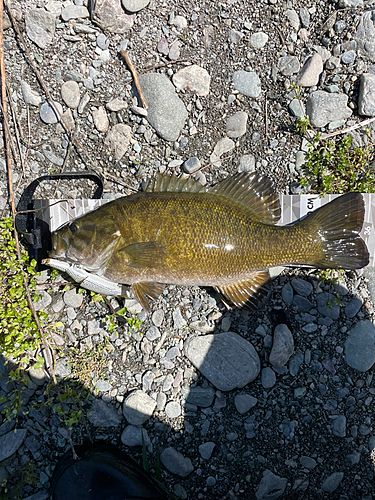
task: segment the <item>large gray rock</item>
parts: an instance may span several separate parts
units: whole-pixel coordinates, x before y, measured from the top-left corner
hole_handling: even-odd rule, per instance
[[[173,447],[168,447],[161,452],[160,459],[163,465],[172,473],[179,476],[184,477],[188,476],[192,471],[193,473],[194,468],[190,459],[185,457]]]
[[[178,90],[182,90],[189,91],[196,94],[200,96],[206,96],[209,94],[210,84],[211,78],[207,70],[197,65],[194,64],[181,69],[175,73],[172,79],[175,86]]]
[[[321,486],[321,487],[323,491],[328,493],[332,493],[337,489],[341,482],[344,476],[344,472],[334,472],[324,480]]]
[[[19,448],[22,444],[25,438],[26,434],[26,429],[16,429],[1,436],[0,437],[0,462],[12,456]]]
[[[154,73],[140,75],[140,82],[148,107],[148,114],[147,118],[151,126],[155,129],[159,136],[168,141],[176,141],[178,138],[185,124],[188,114],[183,102],[176,93],[173,85],[165,75]]]
[[[55,22],[56,18],[54,14],[50,13],[43,9],[36,8],[27,11],[25,17],[26,29],[26,33],[29,39],[33,41],[38,46],[43,49],[52,42],[55,32]]]
[[[195,405],[199,407],[203,407],[205,408],[211,406],[215,395],[215,390],[211,387],[201,387],[197,386],[195,387],[191,387],[189,392],[187,396],[187,403]]]
[[[91,407],[87,414],[88,419],[94,426],[99,427],[107,428],[112,427],[116,427],[121,423],[121,418],[118,413],[116,409],[113,405],[107,403],[101,399],[95,399],[92,403]]]
[[[285,489],[287,485],[287,479],[276,475],[269,470],[265,470],[263,473],[263,476],[258,487],[256,491],[256,496],[257,500],[273,500],[281,497],[284,493]]]
[[[125,417],[130,424],[138,426],[141,425],[149,419],[152,415],[156,407],[156,401],[147,394],[141,390],[134,390],[125,400],[123,406],[123,413]]]
[[[118,123],[111,127],[106,136],[104,140],[104,144],[108,146],[111,151],[112,151],[116,161],[119,161],[125,154],[129,146],[132,139],[132,131],[130,126],[122,123]]]
[[[375,74],[368,73],[361,75],[360,84],[358,104],[358,109],[360,114],[371,117],[375,115]]]
[[[306,104],[306,110],[311,122],[313,126],[320,128],[326,126],[328,123],[348,119],[352,114],[352,110],[347,106],[348,100],[348,96],[342,93],[331,93],[319,90],[312,93],[309,97]]]
[[[319,80],[320,75],[323,71],[323,63],[321,55],[315,52],[312,56],[307,59],[302,68],[297,80],[297,84],[303,87],[311,87],[317,85]]]
[[[104,30],[114,33],[122,34],[131,29],[134,23],[133,16],[125,13],[121,4],[121,0],[96,0],[95,2],[91,2],[91,13],[92,21]]]
[[[366,58],[375,63],[375,9],[373,10],[369,10],[363,13],[361,17],[355,37],[357,42],[359,53]]]
[[[234,332],[225,332],[227,333],[211,334],[188,339],[185,343],[184,348],[187,357],[198,370],[217,388],[223,391],[228,391],[237,388],[242,388],[256,378],[260,370],[260,362],[259,357],[252,344]]]
[[[240,92],[240,93],[249,97],[256,98],[260,96],[261,92],[261,82],[257,73],[252,71],[250,72],[242,70],[237,70],[233,75],[233,80],[234,88]]]
[[[292,335],[288,327],[284,323],[276,326],[274,333],[273,343],[269,359],[270,363],[275,367],[280,368],[284,366],[288,362],[294,351],[294,340]]]
[[[365,372],[371,368],[375,362],[375,328],[373,323],[369,320],[361,320],[349,332],[348,338],[345,343],[345,360],[349,366],[361,372]]]

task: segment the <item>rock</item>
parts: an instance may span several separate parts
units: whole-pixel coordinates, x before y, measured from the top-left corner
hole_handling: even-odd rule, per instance
[[[177,95],[171,82],[165,75],[154,73],[140,75],[140,81],[148,106],[148,114],[147,118],[151,126],[155,129],[159,136],[168,141],[176,141],[181,133],[188,115],[187,111],[183,102]]]
[[[347,421],[345,416],[343,415],[333,415],[331,421],[331,427],[333,435],[337,436],[338,437],[345,437],[346,435],[346,423]]]
[[[110,128],[104,140],[104,144],[108,146],[113,153],[116,161],[119,161],[125,154],[129,146],[132,139],[132,132],[131,127],[122,123],[119,123]]]
[[[238,44],[242,39],[245,36],[243,32],[233,29],[231,29],[229,33],[229,35],[228,39],[231,44]]]
[[[366,10],[362,15],[355,36],[357,43],[359,53],[370,61],[375,62],[375,19],[374,10]]]
[[[0,437],[0,462],[4,461],[10,457],[19,449],[23,442],[27,433],[26,429],[15,429],[1,436]]]
[[[63,108],[62,108],[61,104],[55,101],[52,101],[54,106],[53,108],[48,102],[44,102],[40,107],[39,113],[42,121],[47,124],[54,124],[58,123],[63,112]]]
[[[186,320],[182,316],[180,308],[176,308],[175,310],[174,308],[172,315],[173,321],[173,325],[175,329],[180,329],[186,326],[187,324]]]
[[[180,403],[175,401],[171,401],[166,404],[165,408],[165,412],[168,418],[172,419],[176,418],[180,416],[182,412]]]
[[[306,110],[303,102],[299,99],[294,98],[289,104],[289,109],[293,116],[298,117],[296,118],[304,117],[306,114]]]
[[[214,449],[216,445],[214,442],[208,442],[201,444],[198,449],[200,454],[203,459],[208,460],[210,459]]]
[[[38,106],[40,105],[42,100],[40,95],[36,91],[32,90],[29,84],[25,81],[21,80],[21,90],[23,98],[26,104],[33,106]]]
[[[290,283],[288,281],[283,287],[281,293],[282,291],[282,298],[285,303],[289,305],[290,305],[293,303],[293,299],[294,295],[293,289]]]
[[[177,15],[169,22],[174,26],[175,26],[181,31],[187,28],[188,24],[187,20],[184,16],[178,15]]]
[[[48,378],[43,368],[38,368],[32,367],[27,370],[27,371],[30,378],[33,383],[38,386],[42,386],[47,382]]]
[[[201,163],[198,157],[190,157],[183,163],[182,168],[185,173],[191,174],[196,172],[201,169]]]
[[[293,300],[293,305],[301,312],[307,312],[311,310],[313,306],[312,302],[308,300],[308,299],[299,295],[294,295]]]
[[[312,470],[316,467],[317,463],[316,460],[311,457],[302,455],[300,458],[300,460],[301,466],[307,469]]]
[[[151,342],[156,340],[161,337],[161,335],[160,331],[157,327],[153,326],[152,326],[147,330],[146,334],[146,338]]]
[[[371,117],[375,116],[375,74],[367,73],[361,75],[360,82],[359,94],[358,103],[358,108],[359,114]]]
[[[247,122],[248,118],[248,114],[243,111],[239,111],[234,114],[228,117],[226,124],[226,133],[228,137],[233,138],[238,138],[243,136],[246,132]]]
[[[217,142],[214,148],[214,150],[210,157],[210,163],[215,166],[219,166],[221,164],[220,159],[222,155],[228,152],[229,152],[235,148],[235,144],[233,140],[227,137],[224,137]]]
[[[355,60],[356,60],[357,54],[355,50],[347,50],[349,51],[345,51],[341,56],[341,61],[343,64],[350,65],[354,64]]]
[[[150,0],[122,0],[122,4],[125,10],[129,12],[134,13],[139,11],[146,7],[150,2]]]
[[[175,40],[170,46],[168,55],[169,59],[173,61],[177,61],[180,57],[181,42],[177,40]]]
[[[339,2],[339,6],[340,8],[355,7],[363,7],[363,0],[340,0]]]
[[[132,392],[126,398],[123,405],[123,413],[128,422],[133,425],[143,425],[152,415],[156,407],[156,401],[147,394],[141,390],[136,390]]]
[[[172,78],[173,83],[178,90],[182,90],[189,91],[200,96],[206,96],[209,94],[211,78],[207,70],[195,64],[185,67],[175,73]]]
[[[63,299],[65,304],[69,307],[78,308],[82,306],[83,300],[84,297],[82,293],[77,293],[77,289],[76,288],[72,288],[64,293]]]
[[[341,93],[330,93],[319,90],[312,93],[309,97],[306,104],[306,110],[311,122],[313,126],[320,128],[325,126],[329,123],[341,120],[345,120],[352,115],[352,110],[347,106],[348,100],[348,96]]]
[[[85,6],[81,5],[74,5],[70,4],[70,5],[63,6],[62,10],[61,11],[61,15],[62,19],[66,22],[72,19],[81,19],[88,18],[89,16],[89,12],[87,8]]]
[[[261,82],[256,72],[251,71],[237,70],[233,75],[233,82],[234,88],[242,94],[252,98],[256,98],[260,96],[261,92]]]
[[[249,42],[251,46],[252,47],[256,49],[260,49],[264,47],[267,43],[269,38],[267,34],[263,32],[257,32],[255,33],[251,34]]]
[[[269,359],[270,363],[274,366],[278,368],[285,366],[288,362],[294,351],[294,340],[292,335],[288,327],[284,324],[280,324],[276,326],[274,333],[273,343]]]
[[[372,367],[375,362],[375,328],[373,324],[370,320],[361,320],[349,331],[348,337],[345,343],[345,360],[349,366],[359,371],[364,372],[368,371]]]
[[[318,312],[324,316],[328,317],[334,320],[338,319],[340,315],[340,306],[338,300],[336,296],[330,293],[326,292],[322,292],[317,295],[317,304]]]
[[[321,486],[321,487],[323,491],[328,493],[332,493],[337,489],[341,482],[344,476],[344,472],[334,472],[324,480]]]
[[[87,413],[87,417],[90,422],[96,427],[101,427],[105,428],[116,427],[121,423],[121,418],[116,409],[113,405],[107,403],[101,399],[94,399],[90,409]]]
[[[286,489],[287,483],[287,479],[276,475],[268,469],[263,472],[263,476],[258,487],[256,491],[256,496],[257,500],[273,500],[281,497]]]
[[[274,371],[270,367],[266,367],[262,369],[261,374],[261,382],[262,386],[266,389],[272,388],[275,385],[276,381],[276,376]]]
[[[313,287],[311,283],[303,279],[299,278],[292,278],[291,283],[291,284],[293,288],[296,292],[297,293],[302,296],[307,297],[313,292]]]
[[[345,313],[346,317],[351,318],[352,318],[357,315],[363,304],[363,300],[358,297],[353,297],[347,304],[345,307]]]
[[[246,413],[255,406],[256,406],[258,400],[254,397],[249,394],[245,393],[240,393],[235,396],[234,400],[235,406],[238,412],[242,415]]]
[[[125,13],[121,5],[121,0],[96,0],[95,2],[91,2],[92,21],[104,30],[114,33],[120,34],[130,30],[133,26],[134,22],[133,16]]]
[[[37,311],[41,311],[46,310],[46,309],[52,302],[52,298],[50,294],[44,290],[38,292],[38,299],[34,304],[35,310]]]
[[[215,395],[215,390],[211,387],[191,387],[186,399],[187,403],[191,404],[196,406],[205,408],[211,406]]]
[[[122,99],[118,98],[115,98],[111,100],[106,104],[106,107],[109,111],[114,112],[118,112],[122,110],[127,108],[128,106],[127,102]]]
[[[95,127],[98,131],[102,133],[106,133],[108,131],[109,127],[109,120],[106,112],[104,106],[100,106],[97,108],[93,108],[92,111],[92,115]]]
[[[303,87],[310,87],[314,86],[318,84],[320,75],[323,71],[323,63],[321,55],[315,52],[311,57],[309,57],[303,66],[299,75],[297,79],[297,84]]]
[[[161,452],[160,459],[163,465],[172,473],[181,477],[186,477],[193,472],[194,468],[190,459],[185,457],[173,447],[168,447]]]
[[[287,56],[282,56],[278,61],[278,66],[281,73],[285,76],[291,76],[291,75],[299,72],[300,68],[300,64],[298,59],[296,56],[292,56],[286,55]]]
[[[63,112],[61,116],[61,122],[66,129],[71,132],[74,130],[75,126],[75,121],[72,112],[73,111],[69,108]]]
[[[246,154],[248,155],[242,155],[239,160],[238,172],[246,172],[251,173],[255,171],[255,165],[256,161],[254,155],[250,154]]]
[[[187,357],[198,370],[217,388],[223,391],[227,391],[237,388],[241,388],[255,379],[259,373],[260,369],[260,362],[259,357],[252,344],[233,332],[228,332],[224,333],[212,334],[188,339],[183,346]]]
[[[39,47],[43,49],[52,42],[55,32],[55,24],[56,18],[54,14],[50,13],[43,9],[36,8],[36,9],[27,10],[25,15],[26,31],[27,37]]]
[[[132,425],[126,426],[121,435],[121,442],[126,446],[132,447],[137,446],[144,446],[144,444],[150,442],[146,429]]]
[[[65,103],[69,108],[74,109],[78,108],[80,100],[80,91],[78,83],[75,81],[72,80],[64,82],[61,88],[61,92],[62,98]]]
[[[163,310],[161,309],[157,309],[159,310],[154,311],[151,318],[152,319],[152,323],[157,327],[160,327],[162,324],[163,323],[165,314]]]
[[[112,391],[112,386],[109,382],[105,380],[99,379],[95,384],[95,389],[100,392],[109,392],[111,389]]]
[[[300,20],[297,12],[293,9],[287,9],[285,13],[285,15],[293,29],[296,31],[298,31],[300,27]]]

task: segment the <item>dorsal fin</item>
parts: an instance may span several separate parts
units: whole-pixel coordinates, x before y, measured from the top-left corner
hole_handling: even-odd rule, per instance
[[[150,180],[145,189],[145,191],[150,192],[205,192],[206,188],[193,178],[189,177],[184,178],[173,175],[161,174],[157,174],[154,178]]]
[[[271,182],[268,178],[257,173],[249,173],[243,172],[227,178],[207,190],[208,192],[220,194],[230,198],[245,206],[258,221],[270,224],[276,224],[280,218],[281,214],[281,208],[279,198]]]

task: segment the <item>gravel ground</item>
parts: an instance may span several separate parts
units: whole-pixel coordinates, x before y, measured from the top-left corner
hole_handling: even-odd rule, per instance
[[[44,270],[38,279],[41,298],[37,305],[61,326],[50,335],[56,351],[57,386],[47,382],[42,369],[29,369],[27,385],[21,388],[6,376],[9,366],[0,363],[0,478],[5,498],[48,499],[49,478],[59,456],[84,439],[107,439],[124,448],[166,486],[166,498],[199,499],[351,498],[373,499],[375,442],[373,365],[375,361],[374,280],[371,271],[339,273],[333,282],[312,271],[285,270],[274,276],[267,295],[256,310],[227,310],[219,296],[211,290],[170,286],[153,304],[150,316],[131,298],[102,301]],[[208,1],[176,1],[118,0],[14,0],[12,10],[23,39],[6,22],[5,47],[9,96],[18,125],[11,130],[19,139],[22,160],[15,169],[17,194],[39,174],[92,169],[105,177],[105,193],[128,194],[158,172],[186,173],[209,185],[238,171],[260,171],[271,177],[280,192],[296,194],[306,145],[295,129],[295,117],[307,113],[315,128],[324,133],[375,115],[375,4],[374,0],[304,1],[257,0],[251,3],[238,0]],[[88,197],[88,187],[62,182],[39,189],[39,197]],[[131,75],[117,51],[127,49],[138,71],[149,110],[140,107]],[[28,61],[33,60],[56,106],[51,107]],[[5,168],[0,169],[0,209],[6,205]],[[129,315],[115,319],[111,312],[125,306]],[[6,419],[10,406],[19,406],[18,418]],[[361,130],[353,135],[360,145],[369,137]]]

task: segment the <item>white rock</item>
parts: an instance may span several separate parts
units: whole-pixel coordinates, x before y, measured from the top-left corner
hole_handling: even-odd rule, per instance
[[[80,91],[78,83],[75,80],[65,81],[61,88],[61,95],[66,105],[72,109],[77,109],[80,101]]]
[[[122,4],[125,10],[129,12],[134,13],[139,11],[146,7],[150,2],[150,0],[122,0]]]
[[[26,104],[33,106],[39,106],[41,103],[41,96],[36,91],[31,89],[30,85],[25,81],[21,81],[21,90],[23,98]]]
[[[358,109],[360,114],[366,116],[372,117],[375,116],[375,74],[370,73],[366,73],[361,75],[360,84],[358,104]]]
[[[297,79],[297,84],[303,87],[310,87],[314,86],[318,84],[320,75],[323,71],[323,63],[321,55],[315,52],[311,57],[309,57],[302,68],[300,73]]]
[[[152,415],[156,407],[156,401],[147,394],[141,390],[135,390],[128,396],[126,398],[123,404],[123,413],[128,422],[133,425],[139,426],[146,422]]]
[[[238,138],[243,136],[246,132],[247,123],[248,119],[248,114],[243,111],[239,111],[232,115],[227,118],[226,127],[226,132],[228,137],[233,138]]]
[[[209,93],[211,77],[210,76],[206,69],[194,64],[195,65],[188,66],[178,71],[173,75],[172,80],[175,86],[178,90],[182,90],[189,91],[196,94],[200,96],[207,96]]]
[[[261,49],[262,48],[267,44],[269,38],[267,34],[263,32],[255,32],[257,33],[253,33],[250,37],[250,44],[253,48],[257,49]]]
[[[52,42],[55,32],[55,26],[56,16],[46,10],[37,8],[35,9],[27,10],[25,17],[26,29],[26,33],[29,39],[33,41],[38,46],[43,49]]]
[[[114,155],[116,161],[119,161],[125,154],[129,146],[132,139],[132,131],[130,126],[120,123],[113,126],[108,132],[103,142],[110,148]]]
[[[92,111],[92,115],[95,127],[98,131],[102,133],[106,133],[108,131],[109,127],[109,120],[106,112],[104,106],[100,106],[97,108],[93,108]]]

